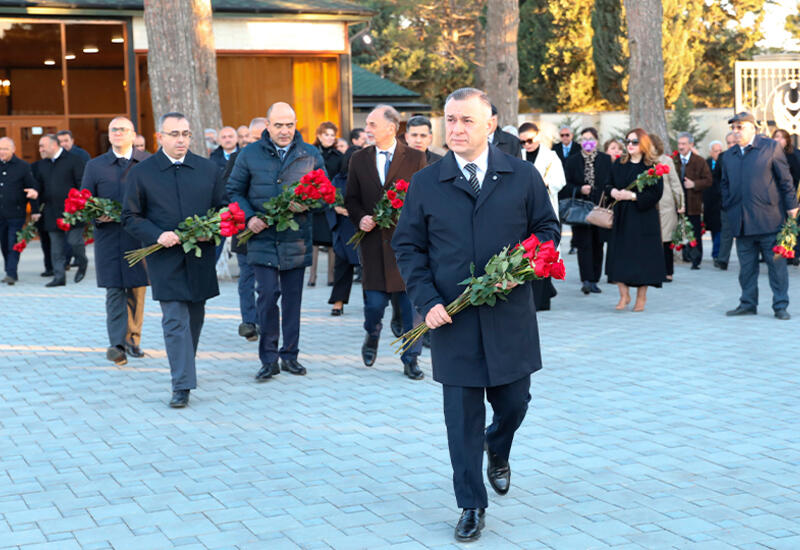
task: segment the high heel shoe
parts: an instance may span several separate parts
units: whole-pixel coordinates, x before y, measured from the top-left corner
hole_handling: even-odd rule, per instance
[[[627,307],[631,300],[630,296],[628,296],[624,298],[620,298],[620,300],[616,306],[615,309],[619,311],[623,310]]]

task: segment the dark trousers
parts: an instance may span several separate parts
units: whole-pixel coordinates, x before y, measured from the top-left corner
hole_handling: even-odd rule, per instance
[[[379,337],[382,329],[382,320],[387,306],[393,296],[398,298],[402,320],[403,331],[407,332],[414,328],[415,310],[406,292],[389,293],[375,290],[364,290],[364,311],[365,319],[364,328],[370,336]],[[414,362],[420,354],[422,347],[422,340],[421,338],[401,355],[401,359],[404,364],[408,364]]]
[[[573,241],[577,250],[580,278],[582,282],[587,282],[598,283],[602,274],[603,246],[598,227],[591,225],[572,225],[573,237]]]
[[[695,237],[697,244],[694,253],[689,256],[691,259],[692,265],[699,266],[702,261],[703,251],[702,240],[703,242],[702,233],[702,224],[700,215],[690,215],[686,217],[691,224],[692,224]]]
[[[351,291],[355,266],[346,259],[336,254],[334,262],[334,283],[328,303],[333,304],[339,301],[348,304]]]
[[[25,218],[6,218],[0,217],[0,247],[4,261],[4,266],[6,275],[14,279],[18,279],[18,274],[17,270],[20,254],[12,249],[16,242],[16,234],[23,226],[25,222]]]
[[[671,276],[674,274],[674,253],[672,248],[670,248],[672,241],[663,243],[665,266],[665,274]]]
[[[79,263],[88,261],[85,254],[85,246],[83,240],[83,227],[72,228],[67,233],[60,230],[53,232],[49,232],[51,244],[51,255],[52,267],[54,274],[54,279],[59,280],[65,280],[65,267],[67,260],[66,244],[69,243],[72,248],[72,253]]]
[[[712,252],[711,254],[713,259],[717,259],[719,254],[721,239],[721,231],[712,231]]]
[[[774,259],[772,249],[776,244],[776,233],[751,236],[741,236],[736,238],[737,255],[740,263],[739,281],[742,292],[740,302],[742,307],[756,309],[758,301],[759,254],[762,254],[768,269],[769,283],[773,293],[773,300],[772,305],[774,310],[786,309],[789,303],[788,288],[788,272],[786,258]]]
[[[239,268],[238,292],[241,317],[243,323],[257,324],[257,316],[255,292],[255,275],[253,267],[247,261],[247,257],[246,253],[237,253],[237,260]]]
[[[44,262],[45,271],[53,271],[51,254],[52,256],[51,248],[52,250],[49,232],[45,229],[43,216],[36,224],[36,226],[40,239]]]
[[[443,385],[443,402],[449,449],[453,471],[453,483],[458,508],[485,508],[489,504],[483,478],[483,462],[484,444],[488,445],[489,450],[505,460],[509,458],[514,435],[524,419],[530,399],[530,374],[517,381],[505,385],[492,387],[466,387]],[[491,425],[484,431],[486,417],[484,393],[492,407],[493,416]]]
[[[126,344],[138,346],[140,342],[146,292],[146,286],[130,288],[106,288],[106,316],[109,345],[121,348]]]
[[[726,211],[722,209],[721,214],[721,231],[719,251],[717,256],[717,260],[726,264],[729,262],[734,239],[727,216]]]
[[[304,267],[287,270],[280,270],[260,265],[253,265],[256,283],[257,301],[257,315],[260,333],[259,346],[259,355],[262,365],[268,365],[280,359],[297,359],[299,348],[300,317],[304,272]],[[281,331],[283,335],[283,344],[279,351],[278,346]],[[280,308],[277,304],[280,297]]]
[[[167,355],[169,361],[171,374],[173,391],[196,389],[196,372],[195,357],[204,320],[204,311],[205,301],[197,302],[171,301],[160,301],[162,312],[162,325]]]

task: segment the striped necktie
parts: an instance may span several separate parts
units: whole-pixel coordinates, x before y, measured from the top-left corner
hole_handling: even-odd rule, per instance
[[[470,176],[469,179],[469,183],[477,195],[480,193],[481,186],[477,176],[477,172],[478,168],[476,164],[472,163],[465,164],[465,169],[469,172]]]

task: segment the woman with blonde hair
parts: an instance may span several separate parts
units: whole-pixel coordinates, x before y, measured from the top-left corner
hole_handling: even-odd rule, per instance
[[[660,177],[656,184],[646,187],[641,192],[626,189],[639,175],[655,165],[658,158],[647,133],[639,127],[627,133],[625,142],[626,152],[612,165],[611,182],[607,189],[608,193],[616,202],[614,206],[614,221],[610,236],[606,270],[609,282],[616,283],[621,294],[616,310],[625,310],[631,299],[628,287],[637,287],[637,296],[633,311],[639,312],[645,309],[647,286],[661,287],[665,274],[664,258],[661,242],[661,231],[658,208],[663,189],[663,182]]]
[[[669,173],[664,177],[664,191],[658,205],[661,228],[661,239],[663,244],[665,264],[665,282],[672,282],[674,271],[674,253],[671,247],[672,236],[678,224],[678,214],[685,213],[683,190],[672,158],[664,153],[663,141],[657,135],[651,135],[650,138],[658,156],[658,162],[667,165],[670,169]]]

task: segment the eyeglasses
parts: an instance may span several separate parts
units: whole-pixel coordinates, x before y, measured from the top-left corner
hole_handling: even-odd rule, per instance
[[[571,134],[567,133],[562,133],[561,132],[560,137],[571,137]]]
[[[639,145],[640,141],[637,139],[627,139],[625,142],[626,144],[631,145]]]
[[[177,131],[167,132],[162,132],[162,135],[168,136],[172,138],[177,139],[178,137],[191,138],[192,134],[192,132],[187,130],[182,132],[175,130]]]
[[[110,133],[126,133],[130,131],[132,129],[125,127],[113,127],[109,129]]]
[[[524,140],[521,142],[528,145],[532,145],[535,141],[535,138],[529,138]]]

